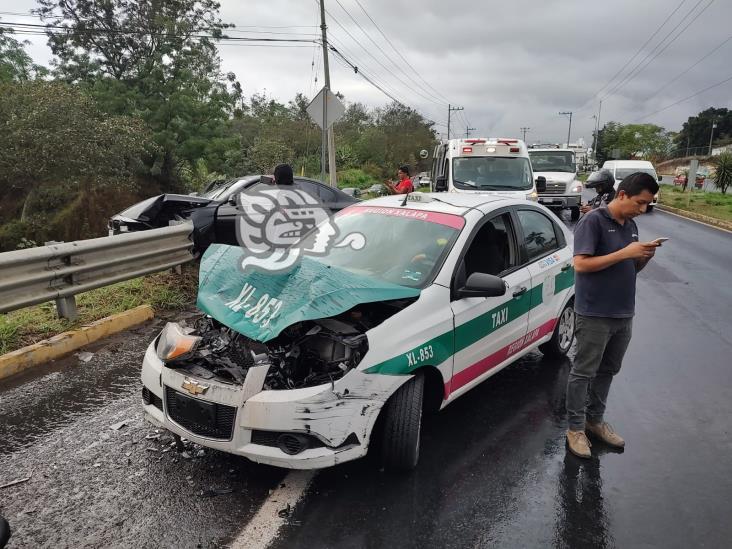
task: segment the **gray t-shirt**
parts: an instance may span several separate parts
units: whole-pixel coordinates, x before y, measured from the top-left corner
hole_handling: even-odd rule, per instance
[[[634,316],[637,268],[634,259],[627,259],[600,271],[589,273],[575,273],[575,311],[583,316],[618,318],[629,318]],[[605,256],[638,241],[638,230],[634,221],[629,219],[622,225],[613,218],[606,207],[601,207],[587,213],[577,224],[574,231],[574,255]]]

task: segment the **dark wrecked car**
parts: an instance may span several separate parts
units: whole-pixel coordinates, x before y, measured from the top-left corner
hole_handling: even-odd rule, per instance
[[[129,207],[111,218],[108,223],[109,235],[113,235],[128,232],[145,230],[164,227],[190,219],[192,212],[204,207],[214,210],[222,206],[231,204],[236,194],[261,183],[262,175],[251,175],[240,178],[213,182],[201,195],[163,194],[146,199]],[[337,211],[353,203],[355,199],[339,190],[312,179],[295,176],[293,188],[301,189],[321,202],[333,211]],[[215,218],[215,210],[209,217]]]
[[[545,207],[524,200],[467,194],[449,196],[414,193],[408,196],[389,196],[353,205],[320,224],[308,236],[313,255],[303,254],[276,270],[261,268],[266,261],[249,248],[213,243],[202,257],[197,306],[204,314],[189,326],[170,322],[147,348],[142,368],[144,414],[148,421],[196,443],[267,464],[296,469],[321,468],[362,457],[373,447],[388,468],[412,469],[418,461],[422,410],[438,410],[536,347],[547,353],[562,355],[569,351],[574,335],[574,273],[572,269],[571,234]],[[256,222],[288,234],[302,219],[273,216]]]

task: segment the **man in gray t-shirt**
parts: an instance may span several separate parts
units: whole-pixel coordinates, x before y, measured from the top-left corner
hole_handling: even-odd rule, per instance
[[[623,180],[614,199],[606,206],[590,211],[576,224],[574,240],[575,298],[577,353],[568,380],[566,405],[569,425],[567,436],[569,450],[578,457],[591,458],[590,444],[586,432],[608,444],[622,448],[626,443],[603,418],[612,378],[620,369],[623,357],[630,341],[635,307],[636,275],[654,255],[658,242],[640,243],[638,236],[638,229],[633,218],[645,212],[658,190],[658,184],[652,176],[640,172],[630,175]]]

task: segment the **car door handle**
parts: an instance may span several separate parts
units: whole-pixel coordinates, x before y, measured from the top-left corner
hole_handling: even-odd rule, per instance
[[[562,270],[560,271],[565,272],[571,268],[571,264],[567,264],[560,269]]]
[[[528,291],[527,288],[528,287],[521,287],[521,288],[513,292],[513,298],[518,297],[524,294]]]

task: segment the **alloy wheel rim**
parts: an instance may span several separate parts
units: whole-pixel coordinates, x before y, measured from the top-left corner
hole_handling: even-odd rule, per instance
[[[572,308],[568,307],[564,309],[564,310],[560,318],[558,330],[559,332],[559,345],[562,350],[566,350],[571,346],[574,335],[574,312]]]

